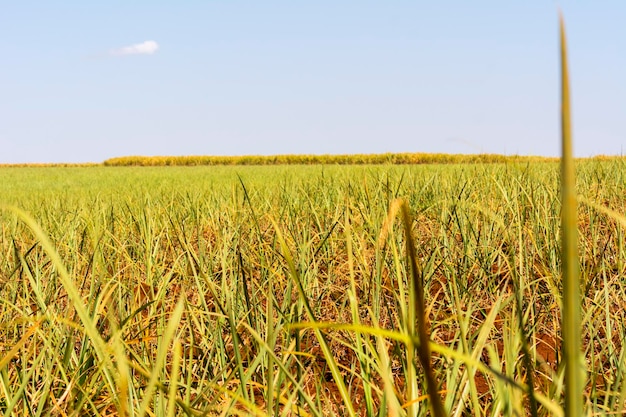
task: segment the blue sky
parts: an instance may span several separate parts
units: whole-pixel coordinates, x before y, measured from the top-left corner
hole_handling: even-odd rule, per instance
[[[558,155],[559,115],[557,3],[553,1],[399,1],[342,0],[226,1],[16,1],[0,0],[0,163],[37,162],[98,162],[107,158],[126,155],[238,155],[249,154],[426,152]],[[572,78],[575,152],[580,156],[626,153],[626,2],[622,0],[572,1],[560,1],[567,23]]]

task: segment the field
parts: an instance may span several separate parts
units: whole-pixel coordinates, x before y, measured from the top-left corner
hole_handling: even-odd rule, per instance
[[[1,168],[0,261],[0,413],[7,415],[337,415],[429,415],[426,377],[417,357],[421,343],[413,336],[416,318],[402,222],[398,197],[408,201],[419,276],[423,277],[426,323],[430,333],[433,373],[447,415],[563,415],[563,359],[560,354],[561,291],[559,169],[557,162],[528,163],[395,166],[355,166],[65,167]],[[626,396],[624,282],[626,252],[620,215],[626,210],[626,165],[617,160],[578,162],[578,177],[583,349],[586,362],[585,406],[589,415],[624,413]]]

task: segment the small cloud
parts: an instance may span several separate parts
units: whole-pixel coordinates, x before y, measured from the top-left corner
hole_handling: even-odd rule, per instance
[[[159,46],[157,42],[150,40],[144,42],[111,50],[110,54],[115,56],[134,55],[149,55],[153,54],[158,50]]]

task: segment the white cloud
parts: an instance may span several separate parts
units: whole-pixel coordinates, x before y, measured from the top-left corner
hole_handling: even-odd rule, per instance
[[[132,55],[149,55],[153,54],[158,50],[159,46],[156,41],[149,40],[144,42],[111,50],[109,54],[117,56]]]

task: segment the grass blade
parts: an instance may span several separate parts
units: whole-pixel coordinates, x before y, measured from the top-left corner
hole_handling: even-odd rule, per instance
[[[142,417],[148,413],[148,408],[153,401],[153,395],[157,387],[157,385],[161,373],[161,369],[165,368],[167,357],[170,353],[170,344],[175,338],[179,324],[183,315],[185,307],[184,299],[180,298],[174,310],[169,318],[161,343],[157,352],[157,356],[146,387],[143,393],[143,401],[137,414]],[[170,398],[170,401],[174,401],[174,398]]]
[[[438,392],[438,388],[432,367],[432,357],[430,345],[430,337],[426,322],[427,318],[424,297],[423,278],[421,273],[418,269],[415,250],[414,241],[412,236],[411,227],[412,222],[406,200],[402,200],[401,209],[402,219],[404,226],[406,241],[406,247],[408,262],[410,266],[412,305],[408,312],[414,311],[408,315],[412,318],[417,318],[417,335],[420,341],[417,351],[419,360],[424,370],[430,402],[432,412],[435,417],[443,417],[446,415]]]
[[[565,29],[562,15],[560,15],[561,90],[562,155],[561,162],[561,200],[562,204],[561,221],[563,288],[563,306],[562,319],[563,353],[565,364],[565,416],[574,417],[583,416],[583,400],[584,376],[581,368],[583,361],[581,350],[580,330],[581,322],[581,312],[577,234],[577,209],[575,175],[572,146],[570,115],[570,100]]]

